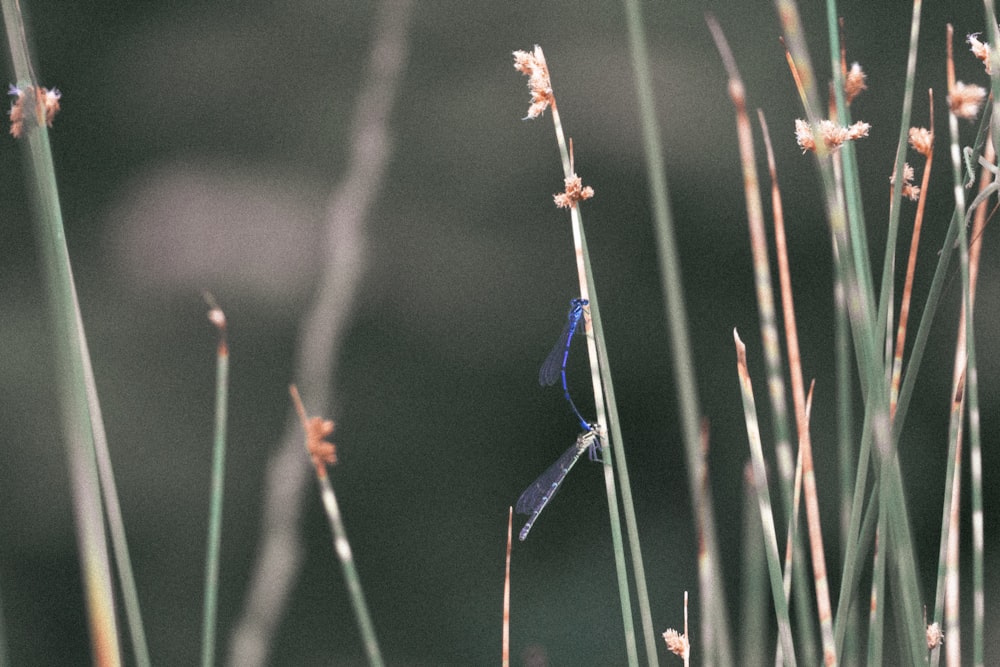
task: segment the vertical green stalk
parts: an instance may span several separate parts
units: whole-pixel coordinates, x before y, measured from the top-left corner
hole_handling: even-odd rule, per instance
[[[837,249],[837,256],[844,266],[843,273],[846,299],[852,327],[862,389],[866,403],[866,420],[877,455],[873,460],[879,473],[880,495],[889,519],[884,544],[891,562],[896,594],[892,597],[902,626],[905,652],[910,660],[916,660],[925,642],[920,612],[921,596],[899,461],[892,436],[892,423],[889,417],[889,388],[886,380],[881,341],[885,329],[878,329],[874,295],[871,288],[870,269],[865,261],[859,263],[851,247],[849,222],[850,218],[836,183],[833,166],[827,156],[817,149],[817,164],[823,182],[829,224]],[[785,41],[803,81],[806,113],[812,126],[816,128],[820,116],[816,85],[796,3],[792,0],[775,0],[783,25]],[[839,603],[837,623],[841,624],[847,601],[842,597]],[[860,504],[855,501],[852,526],[860,520]],[[849,561],[844,567],[854,567]],[[863,487],[855,485],[856,492]]]
[[[308,417],[297,388],[294,384],[288,388],[305,435],[305,446],[312,459],[325,511],[332,530],[334,551],[341,562],[350,598],[369,663],[374,667],[382,667],[384,663],[363,591],[337,501],[325,467],[336,462],[336,450],[334,445],[325,439],[333,432],[334,425],[332,421]]]
[[[766,622],[768,613],[768,589],[767,568],[765,556],[766,546],[760,515],[751,510],[756,502],[755,487],[752,481],[752,467],[746,466],[744,476],[744,508],[743,521],[741,573],[742,578],[739,641],[742,663],[749,665],[764,665],[767,652],[768,626]]]
[[[971,441],[970,446],[970,476],[972,515],[973,571],[973,664],[977,667],[984,665],[984,623],[985,613],[983,507],[982,484],[982,451],[979,432],[980,420],[978,405],[978,391],[974,347],[970,341],[970,389],[969,406]],[[994,46],[990,50],[991,92],[993,100],[1000,99],[1000,52],[997,47],[1000,43],[1000,32],[993,0],[984,0],[989,43]],[[994,149],[1000,141],[1000,111],[994,103],[990,120],[992,130],[993,158],[1000,153]],[[969,329],[971,333],[973,320],[970,312]]]
[[[333,533],[333,542],[334,548],[341,562],[347,587],[369,663],[373,667],[380,667],[384,665],[374,627],[365,598],[337,501],[329,478],[325,473],[318,476],[323,504]]]
[[[728,616],[729,610],[725,597],[714,525],[714,511],[709,496],[702,497],[698,492],[700,481],[708,476],[701,448],[701,412],[698,402],[697,391],[680,270],[663,157],[663,147],[654,100],[648,50],[643,30],[641,7],[638,0],[624,0],[633,71],[635,76],[647,174],[650,191],[666,318],[670,339],[691,498],[702,539],[703,556],[700,560],[702,575],[701,606],[703,619],[712,619],[712,641],[703,641],[707,659],[724,667],[733,664]],[[704,640],[707,623],[702,623]]]
[[[226,336],[226,321],[223,312],[214,302],[211,296],[206,294],[206,300],[211,308],[209,318],[219,331],[217,351],[214,435],[209,527],[205,571],[205,586],[203,610],[202,649],[202,667],[210,667],[215,663],[217,601],[224,486],[224,477],[228,404],[228,388],[229,354]]]
[[[94,437],[84,369],[84,334],[66,245],[49,139],[44,120],[39,122],[35,104],[40,88],[32,71],[23,21],[17,0],[2,0],[3,14],[18,86],[25,92],[26,117],[23,141],[26,145],[37,236],[42,262],[42,271],[48,297],[63,436],[66,444],[77,537],[94,664],[103,665],[120,665],[120,651],[94,446]]]
[[[735,329],[733,333],[737,356],[737,368],[739,376],[746,425],[753,468],[753,478],[764,534],[772,597],[781,647],[781,657],[783,664],[793,666],[797,664],[787,602],[784,595],[782,576],[772,505],[768,488],[766,468],[760,436],[754,395],[746,361],[746,348]]]
[[[615,471],[621,481],[622,495],[637,590],[647,658],[651,667],[658,664],[656,640],[653,627],[637,525],[624,452],[624,445],[620,429],[596,290],[579,207],[575,204],[570,207],[571,219],[581,298],[589,301],[589,317],[585,318],[588,353],[591,370],[598,430],[603,440],[603,456],[606,494],[608,502],[613,546],[627,653],[630,665],[638,665],[638,656],[621,525],[615,481]],[[555,99],[550,88],[547,92],[550,99],[552,117],[566,184],[576,177],[571,153],[566,140]],[[549,80],[549,73],[541,48],[536,46],[534,54]],[[611,426],[611,438],[607,438],[609,422]],[[612,466],[612,454],[617,465]]]
[[[836,424],[840,505],[841,568],[846,561],[846,549],[850,532],[852,499],[854,495],[854,474],[858,453],[855,447],[854,429],[850,331],[846,308],[843,282],[840,272],[840,262],[834,260],[834,286],[835,328],[834,341],[837,420]],[[846,641],[841,645],[837,645],[835,623],[835,643],[843,665],[857,665],[858,603],[852,598],[845,606],[842,620]]]

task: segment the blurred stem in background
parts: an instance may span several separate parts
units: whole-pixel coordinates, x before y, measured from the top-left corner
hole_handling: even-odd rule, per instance
[[[352,119],[350,151],[343,182],[332,191],[327,208],[326,237],[320,257],[321,274],[311,306],[303,319],[297,348],[294,375],[297,383],[317,406],[329,406],[339,353],[350,323],[360,282],[364,275],[367,249],[366,220],[379,189],[392,152],[388,124],[408,57],[408,35],[412,5],[411,0],[385,0],[377,5],[371,30],[372,45]],[[246,596],[245,606],[231,638],[228,665],[250,667],[266,664],[269,648],[295,582],[302,555],[299,521],[309,468],[303,465],[299,421],[294,412],[289,413],[281,443],[268,464],[261,543]]]

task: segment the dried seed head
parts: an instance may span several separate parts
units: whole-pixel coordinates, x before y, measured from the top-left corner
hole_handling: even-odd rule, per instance
[[[554,195],[554,200],[557,207],[562,208],[572,208],[576,206],[577,202],[591,198],[594,194],[593,188],[589,186],[583,187],[581,178],[575,174],[565,179],[565,191]]]
[[[529,85],[532,101],[525,119],[535,118],[541,115],[549,105],[554,103],[554,97],[547,67],[541,47],[536,45],[533,52],[519,51],[513,52],[515,69],[529,77]]]
[[[319,417],[309,418],[306,425],[306,434],[307,448],[317,469],[321,471],[326,464],[333,464],[337,463],[336,448],[334,444],[326,440],[333,432],[335,426],[333,420],[325,420]]]
[[[973,121],[978,115],[980,108],[987,94],[985,89],[979,86],[958,81],[948,96],[948,103],[952,112],[957,117]]]
[[[866,75],[859,64],[855,61],[847,74],[845,81],[845,89],[846,101],[848,105],[863,91],[867,89],[866,80]]]
[[[927,646],[929,650],[932,650],[944,642],[944,634],[940,627],[939,623],[935,622],[927,626],[926,635]]]
[[[673,629],[668,629],[663,634],[666,645],[669,650],[676,655],[683,658],[687,656],[690,647],[686,636],[679,633]]]
[[[868,136],[870,124],[859,121],[848,127],[842,127],[829,120],[822,120],[819,124],[819,130],[821,138],[828,151],[832,151],[838,148],[846,141]],[[798,118],[795,122],[796,126],[796,139],[799,146],[803,149],[803,153],[809,150],[816,151],[816,141],[809,123]]]
[[[901,192],[903,197],[910,199],[912,201],[916,201],[919,197],[920,187],[913,184],[914,176],[914,170],[912,166],[905,162],[903,172],[903,183]],[[889,180],[892,185],[895,181],[895,174],[892,174]]]
[[[978,38],[980,33],[967,34],[967,41],[971,51],[977,59],[981,60],[984,64],[985,70],[987,74],[991,73],[989,58],[989,47],[988,43],[981,42]]]
[[[16,138],[22,136],[25,130],[25,123],[41,125],[42,123],[51,128],[54,117],[60,108],[59,101],[62,95],[58,89],[40,88],[40,95],[36,95],[34,86],[27,86],[22,90],[13,85],[9,86],[9,94],[16,98],[9,113],[11,124],[10,134]],[[25,110],[33,106],[35,110],[34,116]]]
[[[909,144],[918,152],[926,158],[930,159],[932,155],[933,140],[934,136],[932,132],[925,128],[911,127],[908,134],[909,138]]]

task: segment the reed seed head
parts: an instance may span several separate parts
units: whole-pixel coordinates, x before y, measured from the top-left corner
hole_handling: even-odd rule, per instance
[[[591,198],[594,194],[593,188],[589,186],[583,187],[581,178],[575,174],[565,179],[565,191],[554,195],[554,200],[557,207],[562,208],[572,208],[576,206],[577,202]]]
[[[934,137],[933,132],[925,128],[919,127],[911,127],[908,134],[909,138],[909,143],[915,150],[929,160],[932,154],[933,141]]]
[[[307,448],[314,464],[319,471],[326,465],[337,463],[336,448],[334,444],[326,440],[334,431],[335,425],[332,420],[325,420],[320,417],[314,417],[307,420],[306,429]]]
[[[519,51],[513,52],[515,69],[529,77],[529,87],[532,102],[525,119],[532,119],[541,115],[550,104],[554,104],[554,97],[547,65],[541,47],[536,45],[533,52]]]
[[[901,192],[903,197],[910,199],[912,201],[916,201],[919,197],[920,191],[920,187],[913,184],[914,176],[914,170],[912,166],[905,162],[903,172],[903,184]],[[894,184],[895,180],[895,173],[890,176],[890,183]]]
[[[833,151],[840,147],[844,142],[868,136],[871,124],[859,121],[848,127],[840,126],[829,120],[823,120],[818,123],[821,138],[828,151]],[[803,149],[803,153],[809,150],[816,151],[816,142],[812,128],[806,120],[796,119],[796,139],[799,146]]]
[[[850,105],[857,96],[863,91],[867,89],[866,80],[867,76],[862,69],[859,63],[855,62],[852,65],[846,76],[844,85],[847,105]]]
[[[944,634],[940,627],[939,623],[935,622],[927,626],[926,633],[927,646],[929,650],[932,650],[944,642]]]
[[[20,138],[25,130],[25,122],[33,122],[39,126],[43,123],[51,128],[54,117],[60,108],[61,92],[57,89],[40,88],[40,95],[36,95],[34,86],[26,86],[23,90],[11,84],[8,93],[16,98],[11,107],[9,114],[11,123],[10,134],[15,138]],[[25,108],[32,107],[36,108],[34,116],[27,112]]]
[[[987,94],[985,89],[977,85],[967,84],[958,80],[948,96],[948,104],[953,114],[957,117],[973,121],[978,115],[981,106]]]
[[[978,38],[980,33],[967,34],[966,42],[970,45],[970,49],[976,58],[983,62],[986,74],[991,74],[989,59],[990,52],[988,43],[981,42]]]
[[[667,647],[671,652],[680,657],[685,658],[690,648],[689,643],[686,636],[673,629],[668,629],[662,634]]]

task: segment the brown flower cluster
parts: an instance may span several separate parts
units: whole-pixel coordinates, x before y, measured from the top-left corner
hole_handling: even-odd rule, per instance
[[[920,191],[920,187],[913,184],[914,176],[914,170],[912,166],[905,162],[903,172],[903,183],[901,192],[902,196],[915,202],[919,197]],[[893,173],[889,180],[892,185],[895,181],[895,175]]]
[[[859,64],[855,61],[847,73],[844,85],[846,101],[849,106],[857,96],[863,91],[867,89],[866,80],[866,75]]]
[[[306,424],[306,438],[307,448],[314,464],[318,471],[322,472],[327,464],[335,464],[337,460],[336,449],[335,445],[327,440],[334,430],[335,426],[333,420],[326,420],[320,417],[309,418]]]
[[[981,42],[978,38],[980,33],[968,34],[966,42],[970,45],[970,49],[976,58],[983,62],[987,74],[991,74],[989,59],[990,52],[988,43]]]
[[[56,89],[39,88],[40,94],[36,94],[34,86],[27,86],[22,90],[11,84],[9,94],[16,98],[11,107],[9,114],[11,123],[10,134],[15,138],[21,137],[25,130],[25,122],[30,128],[33,123],[39,127],[42,123],[51,128],[54,117],[60,108],[59,101],[62,93]],[[27,110],[33,107],[35,111],[34,116]]]
[[[821,120],[818,126],[820,137],[828,151],[834,151],[847,141],[867,137],[870,129],[870,124],[859,121],[848,127],[840,126],[829,120]],[[809,150],[816,151],[816,140],[811,126],[806,120],[797,119],[795,123],[797,144],[803,149],[803,153]]]
[[[536,45],[533,52],[519,51],[513,52],[515,69],[529,77],[529,86],[532,102],[525,119],[531,119],[540,116],[550,104],[554,104],[554,98],[549,73],[541,47]]]
[[[591,198],[594,194],[593,188],[589,186],[583,187],[581,178],[575,174],[565,179],[565,191],[554,195],[554,200],[557,207],[562,208],[572,208],[576,206],[577,202]]]
[[[981,106],[986,97],[987,91],[979,86],[958,81],[948,96],[948,103],[952,112],[957,117],[973,121],[978,115]]]
[[[683,658],[686,657],[690,648],[687,637],[673,629],[668,629],[662,634],[667,647],[671,652]]]
[[[933,141],[934,137],[933,132],[925,128],[911,127],[908,134],[908,141],[912,148],[929,160],[932,155]]]
[[[935,622],[927,626],[926,631],[926,640],[928,649],[931,650],[941,645],[944,641],[944,634],[940,627],[939,623]]]

